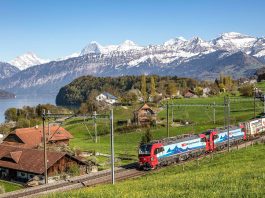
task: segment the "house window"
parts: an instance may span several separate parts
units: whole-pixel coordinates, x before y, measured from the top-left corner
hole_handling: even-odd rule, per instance
[[[22,178],[27,178],[27,173],[21,172],[18,171],[17,173],[17,177]]]
[[[33,174],[28,174],[28,179],[32,179],[34,176]]]

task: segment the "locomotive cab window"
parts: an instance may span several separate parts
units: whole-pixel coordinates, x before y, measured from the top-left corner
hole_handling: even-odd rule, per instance
[[[139,155],[150,155],[152,145],[146,144],[148,145],[144,145],[140,146],[139,151]]]

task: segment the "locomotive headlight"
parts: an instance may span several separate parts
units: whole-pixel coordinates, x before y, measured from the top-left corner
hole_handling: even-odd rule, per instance
[[[154,159],[155,158],[151,157],[151,161],[154,161]]]

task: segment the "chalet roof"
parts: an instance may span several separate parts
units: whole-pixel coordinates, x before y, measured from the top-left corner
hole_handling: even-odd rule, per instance
[[[116,97],[111,94],[107,92],[103,92],[102,95],[106,96],[108,99],[112,99],[116,100],[118,98]]]
[[[154,112],[146,103],[140,107],[137,111],[144,110],[150,110],[153,114]]]
[[[72,139],[73,137],[70,132],[69,132],[62,127],[61,127],[54,125],[55,126],[50,126],[50,133],[48,141],[56,141],[63,140]],[[46,130],[47,132],[45,133],[48,133],[48,131]]]
[[[17,163],[18,163],[22,154],[22,151],[13,151],[15,152],[10,152],[10,155],[13,160]]]
[[[21,148],[12,146],[8,146],[0,144],[0,167],[2,167],[16,170],[28,172],[38,174],[43,174],[44,172],[44,159],[43,150],[29,149]],[[85,165],[86,163],[66,153],[62,152],[53,152],[47,151],[48,169],[52,166],[59,160],[63,157],[65,156],[73,159],[81,164]],[[10,157],[14,160],[6,160],[6,158],[10,158]]]
[[[22,129],[17,129],[13,131],[5,137],[2,144],[14,145],[18,145],[18,146],[30,148],[38,146],[41,142],[42,135],[41,134],[41,130],[36,128],[20,128]],[[16,138],[22,142],[15,142],[8,140],[13,136],[18,137]]]
[[[33,148],[38,146],[42,141],[43,134],[42,129],[42,127],[33,127],[31,128],[23,128],[17,129],[12,132],[3,140],[3,144],[8,145],[15,145],[27,148]],[[49,141],[53,141],[66,140],[73,138],[73,136],[66,130],[64,128],[57,125],[52,125],[54,126],[50,126],[50,132],[48,131],[48,127],[45,128],[45,132],[47,136],[47,140]],[[21,143],[9,141],[10,136],[11,136],[14,135],[19,139],[17,140],[21,140]]]
[[[191,90],[187,90],[184,95],[184,97],[193,97],[195,94],[195,92]]]
[[[196,94],[195,93],[195,92],[189,89],[189,90],[186,91],[185,94],[188,93]]]

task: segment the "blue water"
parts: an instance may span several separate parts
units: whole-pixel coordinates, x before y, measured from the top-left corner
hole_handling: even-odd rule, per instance
[[[16,98],[12,99],[0,99],[0,123],[3,123],[5,120],[4,116],[4,112],[9,108],[13,107],[18,108],[20,108],[24,106],[35,106],[39,104],[47,104],[47,103],[51,104],[55,104],[55,96],[49,95],[32,95],[34,96],[28,95],[17,95]]]

